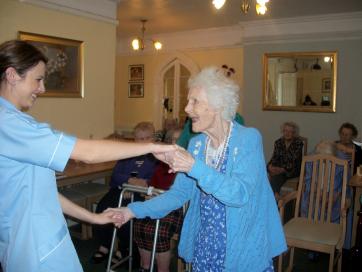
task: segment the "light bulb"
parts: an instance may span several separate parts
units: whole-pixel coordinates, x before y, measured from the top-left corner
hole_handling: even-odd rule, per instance
[[[154,41],[153,45],[154,43],[154,48],[157,50],[161,50],[162,48],[162,43],[158,41]]]
[[[213,0],[212,3],[215,7],[217,9],[218,9],[222,8],[225,3],[226,0]]]
[[[249,1],[247,0],[243,0],[241,4],[241,9],[244,14],[247,14],[250,7]]]
[[[324,62],[328,63],[329,61],[330,63],[331,59],[329,56],[325,56],[324,58]]]
[[[269,2],[269,0],[256,0],[257,4],[259,4],[263,6],[264,5],[265,7],[265,4]]]
[[[140,40],[137,38],[136,38],[132,40],[132,46],[133,50],[139,50],[140,48]]]
[[[256,11],[258,15],[264,15],[266,13],[267,9],[268,8],[264,5],[256,4]]]

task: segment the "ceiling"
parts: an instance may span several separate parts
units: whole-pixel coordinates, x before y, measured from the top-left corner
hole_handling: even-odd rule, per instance
[[[305,16],[362,11],[362,0],[272,0],[267,4],[268,8],[267,14],[263,16],[257,16],[255,12],[255,0],[249,0],[252,4],[248,14],[243,14],[240,9],[242,0],[226,0],[224,7],[220,10],[216,10],[212,4],[212,0],[120,0],[119,2],[117,15],[119,22],[117,33],[118,37],[123,38],[130,37],[139,34],[141,26],[140,19],[147,19],[146,30],[146,34],[154,34],[183,31],[206,28],[220,27],[234,25],[242,22],[256,20],[288,18],[292,17]]]

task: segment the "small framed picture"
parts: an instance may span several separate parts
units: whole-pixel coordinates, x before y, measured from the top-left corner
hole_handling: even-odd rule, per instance
[[[144,65],[142,64],[138,64],[136,65],[129,65],[129,81],[140,81],[144,80]]]
[[[128,93],[128,97],[131,98],[140,98],[144,97],[144,83],[142,82],[132,82],[130,83],[129,84]]]
[[[331,79],[329,78],[323,78],[322,81],[322,92],[327,93],[331,91]]]

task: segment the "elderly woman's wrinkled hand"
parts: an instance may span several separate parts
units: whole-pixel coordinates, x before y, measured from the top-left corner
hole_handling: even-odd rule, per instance
[[[135,216],[129,208],[125,207],[120,207],[122,208],[109,208],[104,211],[112,214],[112,216],[111,217],[115,226],[119,228],[120,227],[124,224],[128,222],[130,220],[135,217]]]
[[[185,173],[189,172],[192,168],[195,161],[191,154],[181,147],[178,147],[176,153],[175,151],[172,155],[174,156],[170,156],[168,160],[169,161],[168,163],[171,169],[170,173],[171,172],[185,172]]]

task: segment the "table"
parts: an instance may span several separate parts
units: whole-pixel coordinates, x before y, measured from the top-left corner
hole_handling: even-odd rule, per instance
[[[362,194],[362,176],[358,176],[356,173],[350,180],[349,185],[353,187],[355,187],[354,205],[353,218],[352,239],[352,246],[356,245],[355,244],[356,234],[357,230],[358,216],[357,214],[360,208],[360,202],[359,202],[361,194]]]
[[[88,164],[80,162],[77,162],[73,160],[69,160],[69,161],[64,171],[60,173],[57,173],[57,186],[60,187],[68,186],[94,180],[96,179],[105,178],[106,182],[110,179],[113,169],[116,163],[116,161],[92,164]]]

